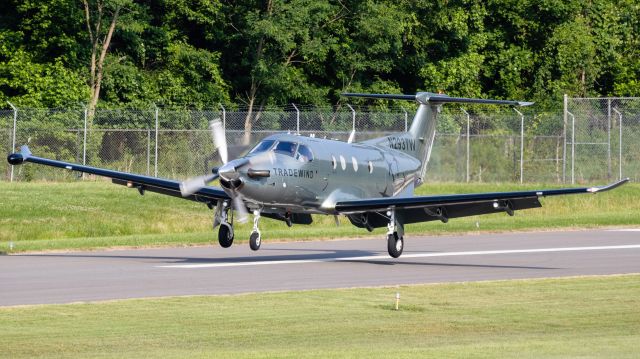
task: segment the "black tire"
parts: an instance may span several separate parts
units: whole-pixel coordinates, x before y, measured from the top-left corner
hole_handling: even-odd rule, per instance
[[[254,251],[256,251],[260,249],[261,243],[261,236],[259,232],[252,232],[250,236],[250,248]]]
[[[218,236],[219,243],[221,247],[226,248],[230,247],[232,244],[234,239],[234,235],[233,230],[230,225],[226,224],[221,224],[219,229]]]
[[[402,236],[399,236],[397,232],[392,233],[394,234],[390,234],[387,236],[388,246],[388,252],[391,257],[396,258],[400,257],[403,251],[404,245]]]

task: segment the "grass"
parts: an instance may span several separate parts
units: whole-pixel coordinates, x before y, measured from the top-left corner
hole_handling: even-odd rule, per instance
[[[0,308],[0,349],[3,357],[14,358],[58,357],[63,358],[165,357],[310,358],[364,357],[385,358],[431,357],[518,358],[600,358],[637,358],[640,340],[640,275],[507,281],[359,289],[327,290],[222,296],[211,296],[126,300],[97,303]],[[400,311],[394,311],[393,304],[396,291],[401,293]]]
[[[188,245],[216,242],[217,234],[211,231],[212,212],[203,205],[149,192],[142,197],[136,191],[102,181],[85,181],[69,183],[14,183],[0,182],[0,252],[14,252],[55,249],[85,249],[121,246]],[[438,235],[452,233],[570,228],[589,228],[601,226],[640,226],[640,184],[629,184],[613,191],[596,195],[578,195],[542,199],[544,208],[521,211],[514,217],[501,214],[455,219],[446,224],[435,222],[407,225],[408,235],[423,234]],[[264,240],[284,240],[323,239],[364,236],[383,236],[385,229],[379,229],[370,233],[352,226],[342,217],[340,226],[335,226],[333,217],[315,216],[315,225],[289,228],[281,222],[263,218],[260,223]],[[436,183],[424,185],[418,189],[418,194],[463,193],[549,188],[557,185],[474,184]],[[248,239],[251,224],[237,225],[236,238],[240,241]]]

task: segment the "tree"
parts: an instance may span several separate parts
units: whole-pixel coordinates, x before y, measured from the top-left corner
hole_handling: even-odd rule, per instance
[[[326,96],[326,90],[310,81],[307,70],[322,63],[328,54],[328,46],[334,41],[325,30],[326,23],[332,21],[340,10],[328,3],[309,0],[284,1],[280,0],[267,0],[265,1],[246,1],[227,6],[226,11],[230,19],[227,47],[230,51],[224,53],[225,75],[234,87],[236,98],[245,102],[248,109],[244,123],[245,134],[244,142],[248,143],[253,124],[260,119],[260,111],[254,115],[255,107],[262,108],[270,101],[275,102],[297,100],[317,102],[317,98]]]
[[[91,50],[89,69],[90,67],[89,76],[90,98],[88,108],[89,114],[92,118],[100,96],[100,91],[104,74],[104,64],[112,38],[116,29],[121,12],[129,10],[133,4],[131,0],[82,0],[83,3],[87,34],[90,42]]]

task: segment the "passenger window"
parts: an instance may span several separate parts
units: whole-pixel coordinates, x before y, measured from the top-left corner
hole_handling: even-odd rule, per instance
[[[289,156],[294,157],[295,151],[296,153],[297,144],[292,142],[279,142],[274,149],[275,152],[284,154]]]
[[[298,151],[295,158],[301,162],[309,162],[313,161],[313,155],[309,148],[307,146],[303,145],[299,145],[298,147]]]

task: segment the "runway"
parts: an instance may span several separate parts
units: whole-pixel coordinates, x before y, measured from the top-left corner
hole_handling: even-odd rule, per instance
[[[265,233],[261,251],[252,252],[245,242],[225,250],[216,244],[206,247],[172,248],[16,255],[0,256],[0,306],[90,301],[167,296],[227,294],[254,292],[469,281],[613,274],[640,273],[640,229],[515,233],[424,237],[406,236],[404,254],[398,260],[387,256],[385,239],[349,240],[273,243]]]

